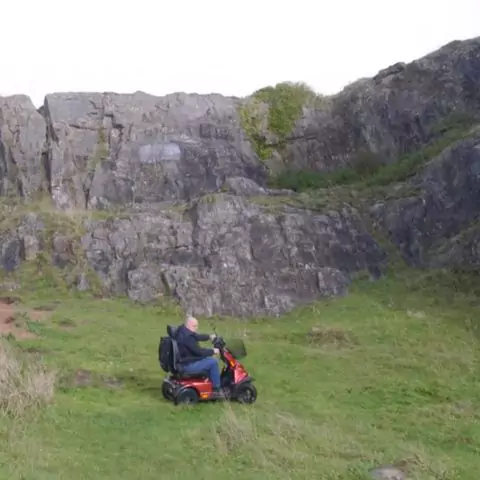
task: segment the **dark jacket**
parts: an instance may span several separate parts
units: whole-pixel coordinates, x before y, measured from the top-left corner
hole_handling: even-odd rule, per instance
[[[206,341],[210,339],[209,335],[196,333],[190,330],[183,325],[178,328],[175,338],[178,346],[180,357],[180,363],[185,364],[192,363],[207,357],[214,355],[214,350],[211,348],[203,348],[198,345],[198,341]]]

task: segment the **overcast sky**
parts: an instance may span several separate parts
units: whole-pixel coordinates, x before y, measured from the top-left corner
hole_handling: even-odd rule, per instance
[[[304,81],[320,93],[334,93],[358,78],[375,74],[378,70],[398,61],[411,61],[453,40],[480,36],[480,0],[331,0],[284,0],[283,4],[277,0],[122,0],[25,0],[2,0],[0,35],[1,52],[0,95],[26,93],[39,107],[46,93],[72,91],[102,91],[133,92],[139,90],[158,95],[179,91],[203,93],[217,92],[229,95],[244,96],[263,86],[287,80]]]

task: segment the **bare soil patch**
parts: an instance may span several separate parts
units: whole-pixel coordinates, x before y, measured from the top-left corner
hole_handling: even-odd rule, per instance
[[[91,371],[79,368],[74,373],[63,378],[63,385],[68,388],[95,387],[106,387],[112,389],[118,389],[123,387],[123,383],[119,378],[105,376]]]
[[[17,304],[15,299],[9,297],[5,297],[0,299],[0,336],[4,336],[13,335],[17,340],[35,338],[35,334],[31,332],[26,328],[29,321],[35,322],[39,322],[45,319],[49,312],[32,309],[28,309]]]
[[[339,327],[331,327],[313,326],[307,334],[307,342],[311,345],[319,345],[317,346],[325,345],[350,346],[358,343],[356,339],[351,332],[346,331]]]

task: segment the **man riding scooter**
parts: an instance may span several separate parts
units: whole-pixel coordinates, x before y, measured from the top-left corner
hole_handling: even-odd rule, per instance
[[[175,336],[179,351],[180,359],[181,364],[185,373],[190,374],[194,374],[206,371],[212,383],[214,396],[223,396],[220,381],[220,370],[218,362],[213,356],[220,353],[218,348],[201,348],[198,343],[200,341],[215,340],[215,334],[203,334],[197,333],[198,329],[198,320],[192,316],[187,316],[184,324],[179,327]]]

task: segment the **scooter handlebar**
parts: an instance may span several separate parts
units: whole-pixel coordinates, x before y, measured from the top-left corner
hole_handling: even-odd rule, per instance
[[[222,349],[224,348],[226,344],[222,337],[217,336],[217,338],[216,336],[212,342],[214,347],[215,348]]]

